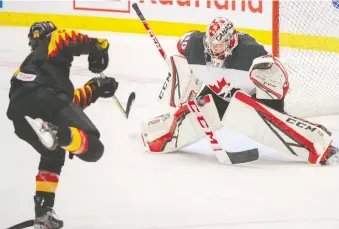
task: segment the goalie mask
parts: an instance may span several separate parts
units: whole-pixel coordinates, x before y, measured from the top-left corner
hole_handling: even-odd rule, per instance
[[[233,24],[230,20],[225,17],[218,17],[212,21],[212,22],[208,27],[203,41],[204,45],[204,50],[206,54],[210,57],[210,61],[206,61],[207,65],[218,67],[223,67],[225,61],[227,57],[231,55],[233,50],[238,44],[238,33],[235,28]]]

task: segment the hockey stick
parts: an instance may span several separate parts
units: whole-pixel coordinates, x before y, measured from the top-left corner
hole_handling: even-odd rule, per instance
[[[117,106],[126,119],[128,119],[131,108],[132,105],[136,97],[136,96],[135,92],[133,92],[129,95],[126,107],[126,109],[123,108],[120,102],[115,95],[113,97]],[[11,227],[7,228],[8,229],[22,229],[30,227],[34,225],[34,220],[28,220],[23,222],[22,222]],[[104,78],[105,77],[106,77],[103,72],[101,74],[100,72],[100,77]]]
[[[34,220],[32,219],[33,220],[28,220],[20,223],[6,229],[22,229],[26,228],[31,227],[34,225]]]
[[[159,52],[165,61],[168,66],[170,66],[170,63],[168,58],[165,52],[157,38],[154,34],[149,25],[148,24],[148,23],[141,11],[137,3],[133,3],[132,6],[135,11],[137,14],[139,18],[143,24],[149,35],[153,40]]]
[[[127,101],[126,108],[127,109],[124,109],[117,97],[114,94],[113,98],[117,106],[121,112],[125,117],[127,119],[128,119],[131,108],[132,105],[135,100],[136,96],[135,92],[132,92],[129,96]],[[102,71],[100,74],[100,77],[104,78],[106,77]]]
[[[222,164],[235,164],[244,163],[257,160],[259,156],[257,148],[253,149],[242,151],[231,153],[224,149],[220,144],[215,132],[213,132],[203,114],[200,110],[198,104],[202,104],[199,106],[203,106],[204,102],[206,96],[199,99],[198,103],[194,100],[189,100],[187,105],[192,114],[194,115],[200,126],[203,130],[207,138],[209,139],[211,147],[216,154],[216,156]]]
[[[258,159],[259,157],[259,153],[257,148],[252,149],[243,151],[235,152],[228,152],[227,150],[223,149],[219,146],[218,150],[216,150],[215,146],[211,143],[211,146],[214,151],[224,151],[225,152],[224,156],[228,156],[228,158],[224,158],[223,161],[227,164],[228,160],[229,161],[233,164],[243,163],[253,161]],[[133,3],[132,6],[150,36],[154,42],[159,52],[169,68],[170,68],[170,63],[168,58],[165,52],[157,38],[151,29],[148,23],[140,9],[137,3]],[[221,160],[219,157],[219,152],[217,154],[218,159]],[[196,117],[198,115],[193,112]],[[213,134],[212,130],[210,132]]]

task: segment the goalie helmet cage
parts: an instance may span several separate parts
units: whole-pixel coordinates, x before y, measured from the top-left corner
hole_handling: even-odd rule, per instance
[[[285,110],[290,114],[302,117],[309,117],[339,114],[339,0],[272,0],[272,54],[279,57],[288,71],[290,83],[290,90],[285,100]]]

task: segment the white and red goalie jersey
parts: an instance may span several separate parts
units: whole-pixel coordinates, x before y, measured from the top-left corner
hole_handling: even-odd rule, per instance
[[[222,66],[216,67],[210,65],[211,61],[211,57],[204,52],[204,44],[203,46],[204,33],[197,31],[190,31],[180,38],[177,45],[178,56],[172,56],[172,69],[171,76],[180,75],[180,69],[173,65],[179,57],[185,58],[191,71],[198,80],[209,87],[212,91],[225,100],[229,102],[234,93],[239,89],[248,94],[252,95],[256,94],[256,90],[257,86],[261,85],[261,88],[268,92],[268,97],[283,98],[288,90],[288,78],[286,73],[283,82],[279,82],[284,85],[284,89],[277,91],[270,91],[271,87],[269,82],[264,82],[254,77],[250,76],[250,71],[253,61],[257,67],[258,66],[270,65],[272,61],[274,65],[273,68],[282,66],[277,58],[272,58],[262,45],[257,42],[254,38],[247,34],[239,33],[237,47],[232,51],[232,55],[226,58],[226,59]],[[260,97],[266,98],[267,96],[260,95]]]
[[[185,55],[185,50],[187,46],[188,42],[190,39],[192,33],[197,32],[199,31],[190,31],[185,34],[179,39],[177,43],[177,47],[178,55],[186,56]]]

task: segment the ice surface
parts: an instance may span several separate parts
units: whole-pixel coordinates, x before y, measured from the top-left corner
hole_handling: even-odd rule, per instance
[[[61,176],[57,193],[55,208],[58,214],[65,222],[65,229],[224,229],[284,229],[289,228],[304,229],[337,229],[339,225],[339,178],[339,168],[310,166],[294,157],[260,146],[261,152],[260,159],[253,163],[234,166],[224,166],[219,164],[204,140],[180,152],[162,155],[152,155],[144,152],[139,136],[139,124],[141,120],[160,114],[165,109],[156,104],[156,98],[167,70],[151,40],[147,36],[106,33],[91,33],[96,36],[109,37],[111,44],[111,60],[107,75],[116,77],[121,85],[116,95],[124,105],[129,92],[136,91],[137,99],[132,109],[130,120],[126,122],[111,99],[100,100],[86,111],[101,132],[105,150],[103,158],[98,163],[86,163],[77,159],[71,160],[67,159]],[[33,218],[33,198],[39,157],[29,145],[15,137],[12,125],[5,115],[8,103],[9,79],[29,51],[26,38],[27,28],[10,28],[2,27],[1,32],[0,53],[0,71],[3,79],[0,83],[0,110],[3,114],[0,118],[2,132],[1,136],[2,148],[0,164],[0,228],[5,228],[21,221]],[[93,76],[87,69],[86,57],[80,57],[75,60],[72,75],[75,85],[80,86]],[[166,50],[174,51],[175,39],[161,37],[160,41]],[[230,141],[237,141],[237,139],[224,139]],[[251,143],[238,142],[243,145]]]

